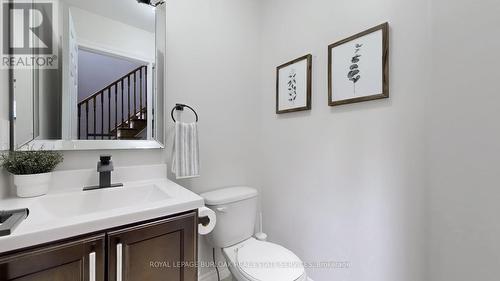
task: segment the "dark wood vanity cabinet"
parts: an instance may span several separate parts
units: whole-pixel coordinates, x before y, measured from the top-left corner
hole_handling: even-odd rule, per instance
[[[115,231],[108,234],[108,271],[109,281],[165,281],[193,281],[197,280],[197,270],[195,266],[197,251],[196,243],[197,235],[197,217],[192,214],[188,214],[172,219],[168,219]]]
[[[197,281],[197,212],[193,211],[182,215],[110,230],[100,234],[68,242],[59,242],[52,245],[2,256],[0,254],[0,281],[107,281]]]
[[[12,281],[10,280],[22,281],[104,281],[105,263],[105,234],[94,236],[71,242],[57,244],[26,252],[0,257],[0,281]]]

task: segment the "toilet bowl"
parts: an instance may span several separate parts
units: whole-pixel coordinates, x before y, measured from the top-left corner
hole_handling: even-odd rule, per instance
[[[277,244],[267,242],[259,241],[253,237],[238,244],[223,249],[223,254],[228,262],[230,271],[237,280],[242,281],[306,281],[307,277],[301,261],[293,252]]]
[[[215,211],[217,216],[217,223],[214,230],[206,237],[213,247],[221,248],[230,270],[236,280],[241,281],[304,281],[308,280],[301,260],[291,251],[277,244],[258,240],[253,237],[257,210],[258,191],[249,187],[231,187],[201,194],[207,207]]]

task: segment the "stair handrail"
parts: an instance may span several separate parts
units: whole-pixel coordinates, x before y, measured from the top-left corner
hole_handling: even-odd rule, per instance
[[[105,92],[105,90],[112,87],[112,86],[117,84],[122,81],[126,79],[133,74],[142,69],[148,67],[145,65],[143,65],[131,71],[125,75],[111,83],[107,86],[98,91],[94,94],[86,98],[80,102],[79,101],[78,105],[82,105],[87,102],[88,102],[93,99],[93,98],[98,96],[104,92]]]

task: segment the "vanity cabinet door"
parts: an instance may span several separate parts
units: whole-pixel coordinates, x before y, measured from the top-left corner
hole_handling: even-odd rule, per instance
[[[54,244],[50,246],[6,256],[0,257],[0,281],[80,281],[104,281],[105,251],[105,234],[99,236],[95,236],[84,239],[66,243]]]
[[[197,269],[195,263],[197,259],[197,212],[192,212],[187,214],[168,219],[153,222],[108,233],[108,273],[109,281],[197,281]]]

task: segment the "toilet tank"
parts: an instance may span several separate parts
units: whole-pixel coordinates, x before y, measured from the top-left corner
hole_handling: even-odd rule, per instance
[[[210,244],[215,247],[223,248],[237,244],[249,238],[254,234],[255,222],[256,218],[258,193],[256,189],[248,187],[239,186],[221,189],[201,194],[205,201],[205,205],[216,213],[217,220],[215,228],[207,237]]]

